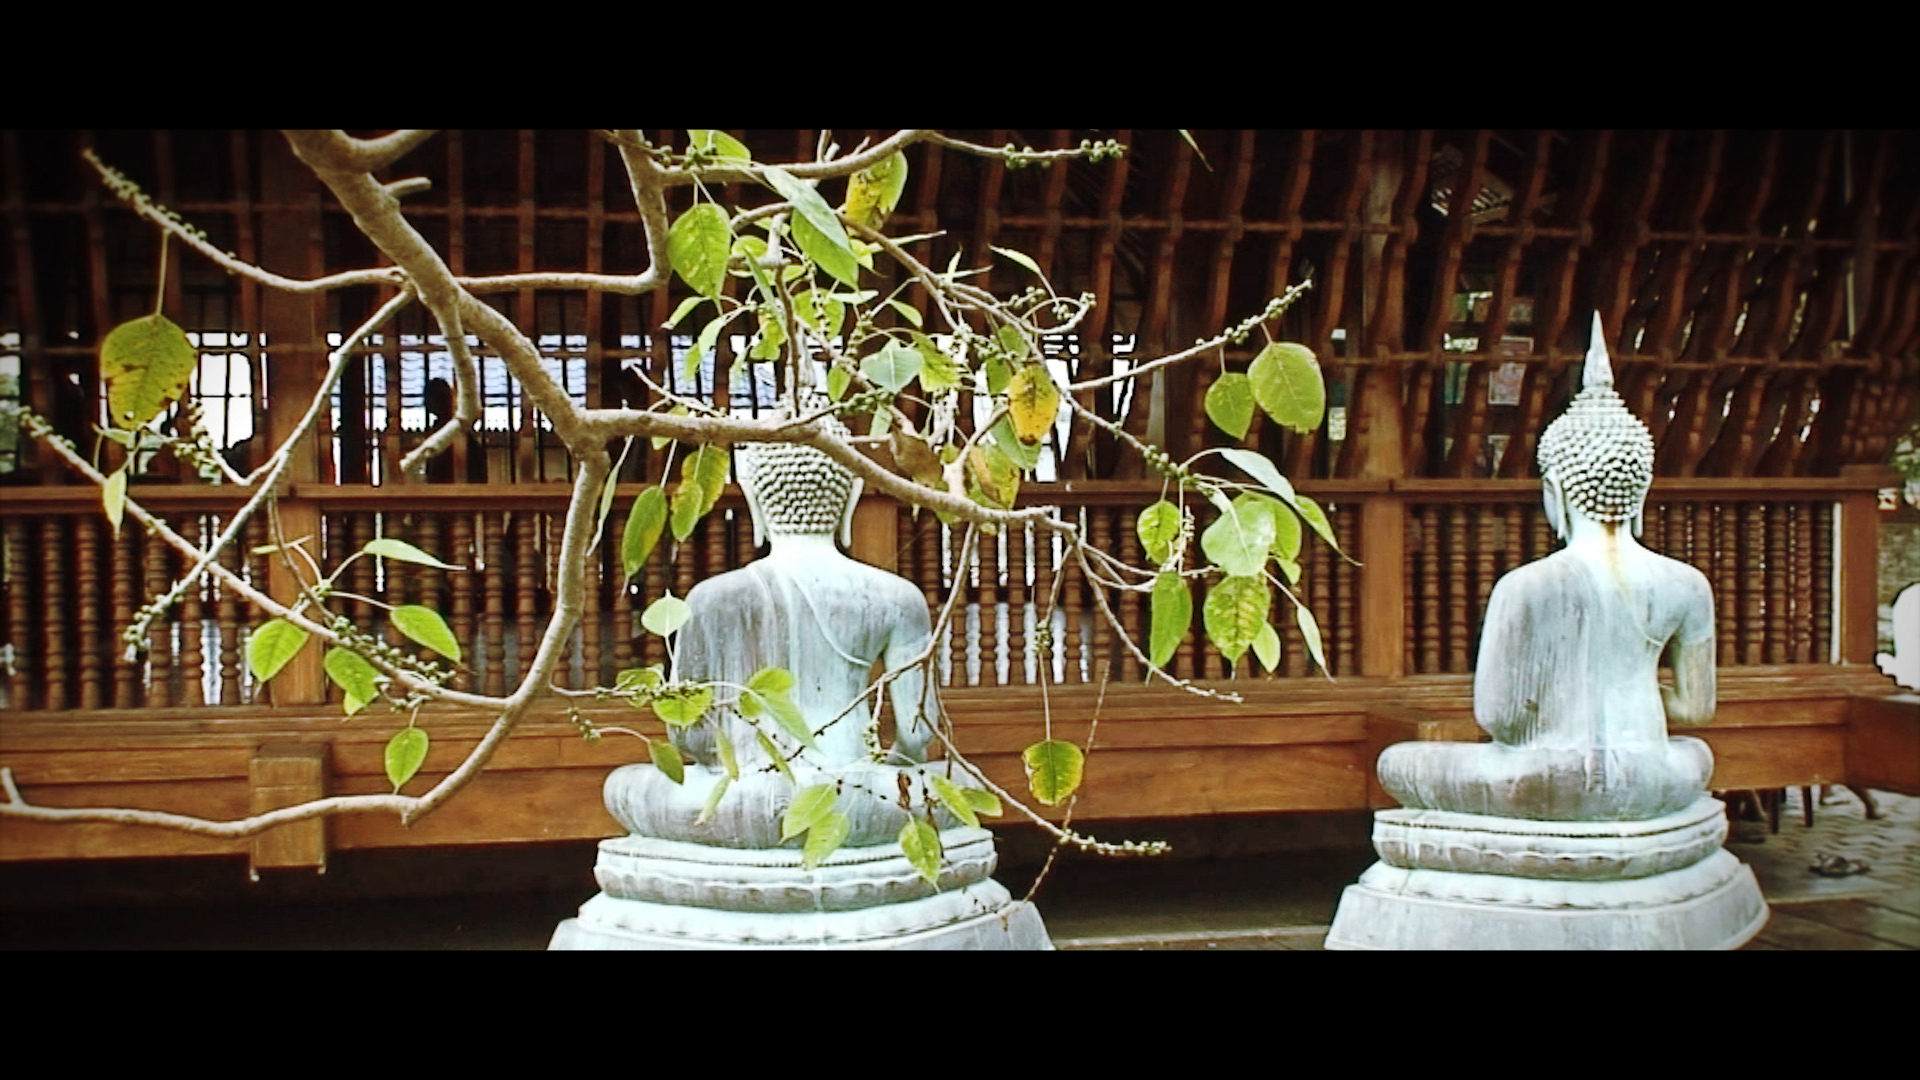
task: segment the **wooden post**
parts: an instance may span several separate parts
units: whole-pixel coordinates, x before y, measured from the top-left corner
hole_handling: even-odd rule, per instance
[[[1841,478],[1858,484],[1857,488],[1842,492],[1839,509],[1838,574],[1835,627],[1839,664],[1873,664],[1878,640],[1879,510],[1877,500],[1878,487],[1899,485],[1898,475],[1883,465],[1848,465],[1840,467]]]
[[[892,497],[861,498],[855,508],[852,531],[850,556],[857,560],[890,572],[898,573],[898,505]]]
[[[329,747],[324,744],[280,744],[261,745],[250,763],[251,812],[257,814],[325,797]],[[252,838],[249,869],[256,881],[261,868],[315,868],[324,874],[327,850],[325,817],[319,817],[279,826]]]
[[[318,388],[326,365],[326,347],[318,324],[316,299],[268,290],[259,306],[267,345],[268,439],[276,448],[289,435]],[[322,234],[317,179],[298,161],[282,137],[270,133],[262,141],[261,259],[266,268],[294,278],[314,277],[321,261]],[[327,696],[321,649],[304,648],[280,671],[270,684],[270,701],[282,705],[323,703]],[[308,551],[318,556],[321,521],[317,504],[283,497],[277,510],[286,541],[312,537]],[[320,480],[318,447],[327,439],[325,431],[315,431],[306,447],[295,453],[285,478],[293,484]],[[269,559],[268,593],[285,604],[298,595],[299,583],[283,556]]]
[[[1363,240],[1360,307],[1357,352],[1365,359],[1370,351],[1378,356],[1362,369],[1347,438],[1357,441],[1355,463],[1358,477],[1394,480],[1406,475],[1401,370],[1384,356],[1402,347],[1404,312],[1397,304],[1403,292],[1386,277],[1400,269],[1383,258],[1387,236],[1373,232]],[[1364,497],[1360,531],[1361,590],[1360,675],[1397,677],[1405,674],[1405,600],[1406,510],[1402,494],[1389,488]],[[1377,145],[1364,215],[1370,224],[1389,224],[1405,171],[1403,139],[1381,139]]]

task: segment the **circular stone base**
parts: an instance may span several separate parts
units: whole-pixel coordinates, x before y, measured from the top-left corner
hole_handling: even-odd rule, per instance
[[[1031,904],[1013,901],[1003,887],[989,880],[953,893],[857,911],[792,913],[730,912],[675,907],[598,895],[584,904],[579,917],[562,921],[549,945],[550,950],[733,950],[768,949],[1044,951],[1053,948],[1038,912]]]
[[[1324,946],[1329,950],[1707,950],[1739,948],[1764,927],[1770,914],[1750,868],[1722,849],[1693,866],[1654,876],[1606,882],[1565,882],[1376,865],[1345,890]]]

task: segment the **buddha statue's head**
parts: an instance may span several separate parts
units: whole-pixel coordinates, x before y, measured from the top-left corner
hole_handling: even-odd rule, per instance
[[[852,512],[863,484],[852,472],[814,448],[791,443],[758,443],[742,445],[736,451],[737,477],[753,518],[755,546],[764,543],[769,535],[836,535],[843,546],[851,544]],[[837,433],[844,434],[845,428],[830,418],[824,422]]]
[[[1651,484],[1655,446],[1646,425],[1628,411],[1613,385],[1613,375],[1599,317],[1596,311],[1590,347],[1587,353],[1582,388],[1563,415],[1550,424],[1539,441],[1538,458],[1548,516],[1556,534],[1565,539],[1571,532],[1571,514],[1578,513],[1603,525],[1630,521],[1634,535],[1639,535],[1644,501]]]

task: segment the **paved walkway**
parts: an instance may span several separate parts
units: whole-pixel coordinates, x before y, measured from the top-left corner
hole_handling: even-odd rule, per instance
[[[1789,792],[1776,834],[1760,822],[1736,822],[1729,849],[1751,866],[1773,913],[1768,925],[1746,948],[1752,950],[1920,950],[1920,799],[1874,792],[1882,817],[1867,821],[1862,804],[1850,793],[1836,789],[1829,805],[1816,805],[1814,825],[1805,826],[1800,792]],[[1100,901],[1070,897],[1051,905],[1044,890],[1039,899],[1057,947],[1066,950],[1321,950],[1342,883],[1324,880],[1339,873],[1342,856],[1328,856],[1293,880],[1226,882],[1195,881],[1191,890],[1145,892],[1132,904],[1122,895]],[[1816,857],[1834,855],[1871,867],[1865,873],[1826,878],[1808,870]],[[1357,855],[1346,882],[1371,862],[1371,853]],[[1285,871],[1277,867],[1255,869],[1258,876]]]
[[[572,915],[592,887],[571,883],[584,852],[568,852],[565,889],[379,900],[274,902],[263,896],[251,902],[168,907],[108,905],[0,911],[0,949],[303,949],[530,950],[544,948],[559,920]],[[1036,899],[1056,946],[1062,950],[1319,950],[1342,889],[1374,861],[1372,850],[1356,845],[1351,850],[1182,861],[1069,859],[1057,867]],[[1737,823],[1730,850],[1753,867],[1774,914],[1748,950],[1920,950],[1920,799],[1877,793],[1884,818],[1868,822],[1853,797],[1841,793],[1838,804],[1817,807],[1814,826],[1803,826],[1797,791],[1789,796],[1777,835],[1758,823]],[[1807,871],[1808,864],[1820,855],[1836,855],[1870,865],[1867,873],[1828,879]],[[217,876],[239,873],[229,860],[197,871]]]

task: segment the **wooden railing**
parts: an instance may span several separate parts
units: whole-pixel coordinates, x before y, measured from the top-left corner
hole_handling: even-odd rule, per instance
[[[186,560],[130,523],[115,538],[93,493],[80,488],[19,490],[6,495],[0,609],[4,707],[19,712],[318,702],[318,695],[262,691],[245,665],[247,635],[264,617],[209,581],[154,622],[135,658],[120,637],[141,605],[184,572]],[[1487,596],[1500,575],[1553,549],[1534,482],[1405,480],[1302,483],[1326,509],[1349,559],[1309,536],[1297,591],[1317,614],[1331,675],[1391,676],[1471,673]],[[1868,661],[1872,643],[1875,514],[1866,480],[1661,480],[1650,500],[1643,539],[1647,546],[1697,566],[1715,583],[1721,666]],[[565,491],[560,485],[357,487],[297,485],[282,504],[283,521],[303,504],[320,524],[321,564],[332,566],[375,536],[396,536],[466,570],[455,572],[388,560],[358,559],[338,587],[385,604],[424,603],[442,612],[463,646],[464,668],[455,685],[497,695],[518,681],[548,615]],[[939,651],[943,683],[956,687],[1094,681],[1138,682],[1145,668],[1100,612],[1102,599],[1138,641],[1145,641],[1149,607],[1143,594],[1107,590],[1103,598],[1046,533],[1030,530],[983,538],[970,564],[959,566],[962,531],[880,501],[868,501],[856,522],[856,554],[915,581],[936,610],[956,583],[961,595]],[[622,496],[592,557],[599,571],[560,678],[575,687],[611,682],[620,669],[665,660],[663,644],[637,626],[645,603],[754,558],[743,502],[730,492],[684,544],[663,543],[640,576],[622,583],[618,539],[633,488]],[[1113,482],[1030,486],[1023,499],[1077,514],[1094,542],[1138,563],[1135,514],[1161,494],[1156,484]],[[241,499],[239,489],[185,486],[136,489],[134,495],[190,538],[212,537]],[[1204,638],[1196,627],[1170,665],[1175,676],[1208,680],[1255,678],[1251,655],[1232,666]],[[223,561],[252,582],[271,581],[267,521],[260,517]],[[1277,600],[1272,619],[1284,642],[1279,678],[1318,678],[1285,600]],[[402,644],[373,604],[342,599],[336,609]],[[335,697],[310,654],[311,686]]]

